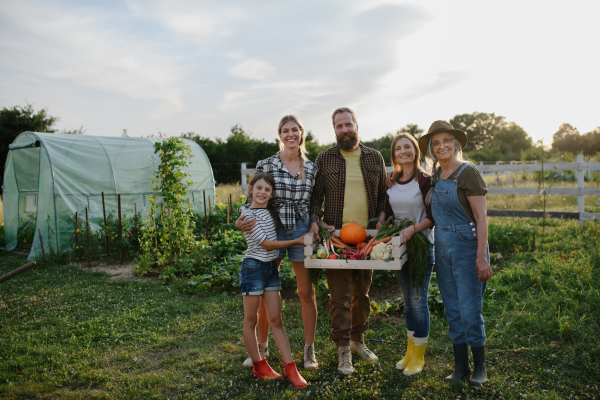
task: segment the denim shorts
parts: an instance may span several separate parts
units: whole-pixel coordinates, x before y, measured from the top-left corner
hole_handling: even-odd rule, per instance
[[[304,220],[296,214],[295,219],[296,228],[293,230],[286,230],[280,220],[279,223],[279,228],[277,232],[277,240],[280,241],[291,240],[299,238],[309,232],[310,226],[309,218]],[[278,250],[277,257],[278,258],[284,259],[287,251],[289,261],[300,262],[304,262],[305,258],[304,250],[304,246],[296,245],[287,248]]]
[[[243,295],[262,295],[266,291],[281,291],[281,284],[277,264],[275,260],[266,262],[251,258],[244,258],[242,264],[239,277],[240,287]]]

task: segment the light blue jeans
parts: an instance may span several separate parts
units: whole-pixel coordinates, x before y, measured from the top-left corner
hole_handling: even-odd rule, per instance
[[[430,317],[428,305],[428,290],[435,258],[434,255],[434,245],[429,245],[429,256],[427,268],[426,280],[423,286],[415,288],[410,275],[410,261],[406,261],[401,270],[396,270],[396,276],[403,295],[405,305],[406,329],[409,331],[414,331],[414,337],[423,338],[427,338],[429,334],[430,324]]]
[[[480,347],[485,345],[486,337],[482,313],[483,299],[487,283],[479,281],[475,265],[477,250],[477,237],[472,233],[476,231],[476,225],[473,221],[471,224],[436,226],[435,237],[436,259],[436,277],[444,303],[446,318],[449,325],[449,333],[453,344],[457,345],[466,343],[472,347]],[[487,255],[489,263],[489,250]]]

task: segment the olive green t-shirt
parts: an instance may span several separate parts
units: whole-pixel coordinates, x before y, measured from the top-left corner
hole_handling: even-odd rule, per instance
[[[466,163],[467,165],[459,177],[457,184],[457,196],[460,204],[464,210],[473,221],[474,219],[474,214],[467,198],[467,196],[484,196],[487,194],[488,190],[484,180],[479,171],[475,166],[469,163]],[[449,180],[453,180],[460,169],[460,167],[447,178]]]

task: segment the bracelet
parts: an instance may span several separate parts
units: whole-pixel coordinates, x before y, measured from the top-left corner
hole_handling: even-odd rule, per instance
[[[416,225],[414,224],[412,225],[414,230],[413,234],[417,233],[416,229]]]

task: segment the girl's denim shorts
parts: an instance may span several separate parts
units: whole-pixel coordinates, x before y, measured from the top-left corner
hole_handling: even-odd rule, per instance
[[[243,295],[262,295],[266,291],[281,291],[281,284],[277,264],[275,260],[266,262],[251,258],[243,258],[239,279],[241,291]]]
[[[310,222],[308,218],[305,221],[296,214],[295,221],[296,226],[294,230],[286,230],[280,220],[279,223],[279,228],[277,232],[277,240],[280,241],[291,240],[299,238],[309,232],[310,226]],[[304,253],[304,246],[296,245],[288,248],[280,249],[278,251],[277,258],[284,259],[287,251],[289,261],[300,262],[304,262],[306,257]]]

